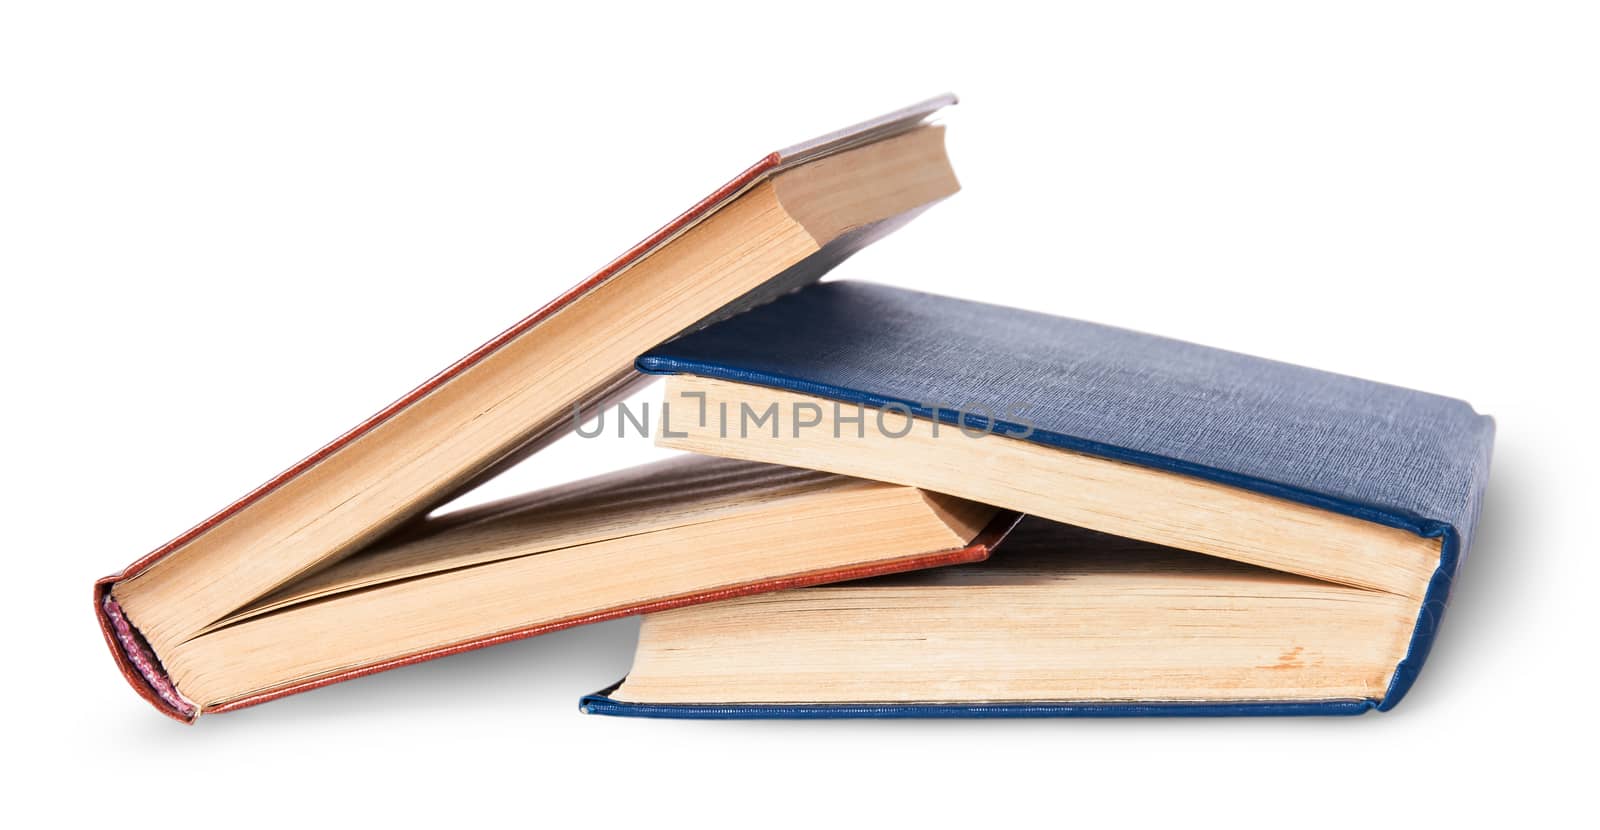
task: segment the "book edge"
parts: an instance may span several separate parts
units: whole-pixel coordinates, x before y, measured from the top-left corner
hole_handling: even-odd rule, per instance
[[[856,136],[865,141],[882,140],[897,124],[910,128],[945,105],[956,103],[955,95],[944,95],[767,155],[597,271],[346,432],[205,520],[105,579],[118,581],[138,575],[163,557],[211,529],[385,421],[615,275],[619,273],[780,169],[853,146],[838,143],[843,137]],[[816,145],[821,151],[800,159],[794,156]]]
[[[108,633],[107,641],[128,683],[157,709],[181,722],[192,723],[202,713],[219,713],[241,709],[347,680],[429,660],[582,625],[748,595],[931,568],[982,561],[1021,517],[1017,513],[1001,512],[965,547],[876,561],[862,565],[805,572],[617,607],[584,615],[444,645],[389,660],[286,685],[211,707],[196,707],[186,712],[160,692],[158,685],[165,677],[157,664],[154,678],[138,668],[137,654],[127,653],[127,645]],[[103,582],[96,587],[97,605],[109,600]]]
[[[1404,657],[1397,663],[1383,697],[1368,701],[1380,712],[1395,707],[1415,682],[1432,647],[1473,528],[1459,529],[1449,522],[1320,493],[1255,477],[1043,430],[1007,430],[1005,424],[942,409],[932,413],[917,403],[770,373],[746,371],[737,367],[657,355],[644,355],[635,362],[640,373],[655,375],[687,374],[779,389],[876,408],[891,405],[908,408],[912,417],[936,418],[942,423],[985,430],[1048,446],[1207,480],[1411,532],[1423,538],[1440,539],[1440,559],[1424,593]],[[1493,442],[1494,422],[1491,416],[1476,414],[1487,430],[1479,446],[1469,493],[1468,522],[1475,524],[1487,481]]]
[[[879,561],[864,565],[816,571],[762,580],[624,606],[439,647],[375,664],[286,686],[235,700],[204,710],[209,713],[233,711],[351,679],[455,654],[587,624],[754,594],[979,561],[988,557],[990,545],[975,543],[962,548]]]

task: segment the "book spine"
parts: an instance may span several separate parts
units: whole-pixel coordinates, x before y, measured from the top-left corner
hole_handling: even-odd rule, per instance
[[[199,716],[199,709],[182,695],[165,671],[153,650],[122,610],[109,591],[114,580],[109,578],[95,584],[96,611],[105,640],[124,678],[137,693],[163,714],[185,723],[192,723]]]

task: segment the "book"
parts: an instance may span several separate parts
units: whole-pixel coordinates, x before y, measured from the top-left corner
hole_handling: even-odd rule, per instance
[[[1213,682],[1227,669],[1203,645],[1177,646],[1171,655],[1193,685],[1188,691],[1118,670],[1118,648],[1095,648],[1105,677],[1090,688],[1064,683],[1058,696],[1025,684],[997,698],[994,686],[916,685],[929,699],[892,701],[898,708],[979,713],[1001,704],[1040,714],[1135,711],[1169,703],[1268,711],[1346,711],[1395,706],[1414,681],[1430,647],[1477,517],[1490,466],[1494,422],[1458,400],[1096,324],[864,283],[815,284],[663,345],[640,358],[640,370],[668,375],[658,444],[705,454],[811,468],[947,493],[1101,535],[1091,548],[1106,548],[1108,538],[1140,543],[1139,557],[1183,551],[1188,565],[1166,569],[1162,591],[1125,598],[1142,609],[1127,625],[1151,625],[1174,637],[1182,622],[1163,615],[1160,595],[1209,592],[1211,577],[1191,576],[1202,563],[1221,559],[1257,569],[1241,579],[1276,578],[1326,591],[1299,610],[1327,630],[1313,641],[1251,606],[1215,612],[1242,614],[1297,661],[1321,667],[1287,689],[1246,681],[1219,688]],[[703,700],[647,699],[644,685],[589,700],[590,710],[656,713],[704,704],[716,711],[772,712],[773,699],[737,699],[737,683]],[[826,713],[879,712],[886,701],[833,699],[785,701]],[[1353,675],[1339,669],[1326,636],[1371,649]],[[1059,559],[1064,571],[1049,590],[1074,591],[1070,556]],[[1347,627],[1358,605],[1375,618]],[[1087,537],[1068,534],[1062,546],[1076,551]],[[1017,640],[998,621],[988,636]],[[769,675],[771,666],[752,660],[749,673]],[[671,632],[670,619],[646,628]],[[720,619],[738,609],[706,609]]]
[[[928,119],[956,99],[948,94],[768,155],[590,277],[262,486],[95,586],[95,605],[105,639],[126,680],[157,709],[183,720],[398,663],[547,629],[548,621],[468,631],[456,628],[452,640],[402,646],[345,663],[316,676],[280,677],[267,688],[192,697],[166,664],[176,649],[196,649],[206,638],[221,638],[242,611],[396,535],[427,527],[419,518],[574,428],[579,413],[619,399],[643,381],[632,365],[637,356],[662,341],[806,283],[959,188],[944,150],[943,128]]]

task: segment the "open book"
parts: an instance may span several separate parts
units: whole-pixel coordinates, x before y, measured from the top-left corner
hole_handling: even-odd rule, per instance
[[[1494,422],[1456,400],[1080,321],[868,284],[837,282],[814,285],[664,345],[639,360],[642,370],[669,375],[658,444],[707,454],[809,468],[922,488],[1032,515],[1016,553],[1004,541],[989,564],[892,581],[799,592],[648,618],[633,676],[611,695],[589,700],[591,711],[645,713],[880,712],[888,702],[908,712],[996,711],[997,704],[1050,714],[1160,704],[1294,705],[1294,711],[1353,711],[1394,706],[1414,680],[1435,634],[1458,564],[1469,543],[1488,473]],[[781,649],[754,619],[777,610],[796,632]]]
[[[573,529],[538,518],[420,521],[429,511],[572,429],[575,409],[617,399],[642,379],[632,366],[637,356],[669,338],[812,281],[843,259],[959,189],[944,152],[942,128],[926,120],[954,98],[946,95],[768,155],[586,280],[269,482],[95,587],[95,602],[107,643],[129,683],[159,709],[183,721],[397,664],[547,630],[553,625],[690,593],[727,589],[814,568],[838,569],[964,546],[976,514],[945,500],[872,489],[906,510],[924,510],[918,533],[852,549],[853,563],[831,554],[778,567],[763,558],[764,535],[744,539],[749,562],[723,572],[703,569],[695,578],[599,588],[582,582],[593,569],[535,575],[561,546],[671,530],[615,501],[622,494],[592,482],[579,542],[562,535]],[[570,608],[529,589],[492,613],[475,614],[473,603],[449,605],[471,581],[527,565],[525,589],[544,579],[572,580],[561,587],[576,596],[593,586],[596,594]],[[700,512],[717,496],[666,476],[656,486],[683,484],[663,509],[676,515]],[[812,482],[846,505],[870,492],[835,478]],[[805,544],[810,527],[788,538]],[[473,528],[495,533],[485,544]],[[392,624],[404,612],[405,631]]]

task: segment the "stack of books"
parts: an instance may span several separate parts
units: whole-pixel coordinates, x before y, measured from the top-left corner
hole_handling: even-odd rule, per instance
[[[645,614],[632,671],[617,685],[582,699],[587,713],[697,718],[1353,713],[1393,707],[1417,678],[1473,531],[1489,468],[1494,423],[1461,401],[1082,321],[853,281],[818,282],[833,266],[959,190],[934,114],[955,100],[946,95],[769,155],[591,277],[299,463],[95,588],[94,606],[112,654],[130,685],[159,710],[184,722],[418,661],[601,620]],[[689,451],[676,458],[443,515],[438,507],[594,418],[653,376],[666,377],[653,425],[659,445]]]

